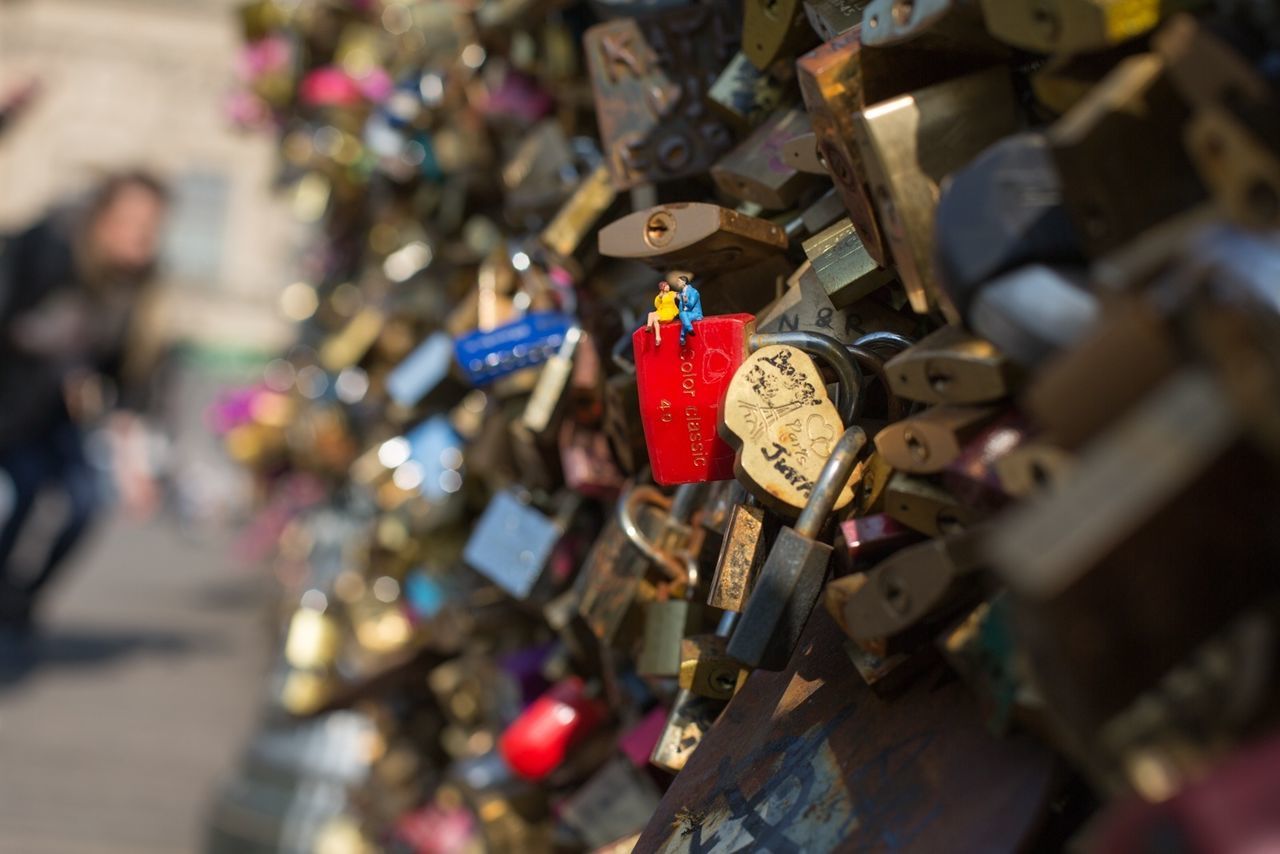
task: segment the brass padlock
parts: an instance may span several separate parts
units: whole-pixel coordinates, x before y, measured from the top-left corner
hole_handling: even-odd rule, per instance
[[[608,166],[602,163],[581,180],[573,193],[539,235],[539,241],[561,261],[566,261],[577,255],[598,221],[614,204],[617,194]]]
[[[700,696],[682,688],[672,702],[665,726],[650,756],[650,763],[662,770],[672,774],[678,774],[683,768],[719,715],[725,705],[722,701]]]
[[[707,93],[707,103],[712,110],[740,133],[747,133],[767,119],[781,103],[786,89],[786,83],[771,71],[758,69],[742,52],[738,52],[723,69]]]
[[[807,49],[817,41],[815,34],[808,24],[801,0],[745,0],[742,39],[742,49],[750,61],[759,69],[769,68],[781,60],[788,60]]]
[[[742,670],[741,664],[727,654],[728,637],[717,634],[701,634],[691,637],[684,638],[681,643],[679,682],[680,687],[696,695],[718,700],[728,700],[733,696],[737,688]]]
[[[765,210],[777,211],[792,207],[804,192],[817,184],[812,174],[798,170],[784,155],[784,145],[793,138],[811,132],[808,114],[800,107],[777,110],[738,145],[726,154],[711,168],[710,173],[718,188],[733,199],[754,204]]]
[[[737,504],[732,508],[707,600],[709,606],[732,612],[740,612],[744,607],[765,553],[765,514],[762,508],[745,504]]]
[[[980,520],[984,516],[980,510],[962,503],[942,487],[924,479],[897,472],[892,475],[885,490],[884,501],[885,512],[899,522],[927,536],[934,537],[958,533]]]
[[[1174,88],[1163,60],[1158,54],[1148,53],[1125,58],[1082,100],[1050,127],[1047,135],[1060,178],[1063,199],[1086,253],[1093,257],[1119,247],[1147,229],[1200,203],[1207,195],[1183,146],[1170,141],[1179,138],[1190,115],[1189,107]],[[1143,151],[1142,158],[1115,158],[1117,150]]]
[[[990,342],[968,333],[960,326],[947,325],[939,329],[889,360],[885,366],[891,389],[899,396],[926,403],[970,404],[991,402],[1006,397],[1010,392],[1014,368]]]
[[[697,202],[662,205],[630,214],[605,226],[598,235],[600,253],[608,257],[636,259],[660,270],[687,270],[698,276],[707,276],[744,268],[781,255],[789,245],[784,230],[771,222],[708,203]]]
[[[867,296],[893,280],[893,272],[877,265],[870,255],[849,219],[844,218],[805,241],[801,246],[812,265],[813,273],[834,306],[844,307]]]
[[[941,309],[959,319],[939,285],[934,254],[934,216],[942,177],[971,160],[982,148],[1017,129],[1019,118],[1009,71],[997,68],[941,83],[869,107],[855,115],[856,136],[883,232],[892,251],[894,266],[906,290],[912,309],[922,314]]]
[[[886,462],[896,470],[913,474],[935,474],[941,472],[960,456],[966,443],[1000,414],[1000,410],[992,407],[938,405],[885,427],[875,435],[875,446]]]
[[[1101,50],[1139,36],[1155,28],[1165,16],[1179,9],[1199,5],[1198,0],[1130,0],[1120,2],[1109,0],[980,0],[987,27],[992,35],[1016,47],[1045,54],[1075,54]]]
[[[860,643],[892,639],[948,606],[952,607],[967,594],[975,593],[974,572],[982,566],[978,537],[971,532],[931,540],[902,548],[867,572],[834,580],[827,585],[824,596],[827,609],[846,634]]]

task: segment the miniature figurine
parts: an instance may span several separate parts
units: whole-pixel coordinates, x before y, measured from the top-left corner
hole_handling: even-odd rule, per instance
[[[677,281],[676,286],[678,293],[679,316],[681,323],[680,342],[682,349],[685,345],[687,336],[696,334],[692,323],[704,319],[699,291],[690,283],[690,276],[682,273],[676,276]]]
[[[661,324],[674,320],[679,316],[679,308],[677,304],[677,295],[672,291],[668,282],[664,280],[659,283],[659,292],[654,300],[655,310],[648,314],[646,325],[646,329],[655,332],[655,343],[660,346],[661,342]]]

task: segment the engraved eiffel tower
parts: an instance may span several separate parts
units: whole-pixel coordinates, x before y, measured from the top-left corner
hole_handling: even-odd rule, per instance
[[[757,404],[746,401],[738,401],[738,406],[744,413],[745,420],[751,431],[750,440],[756,440],[769,428],[793,412],[803,407],[806,402],[802,399],[793,399],[790,403],[779,405],[765,405]]]

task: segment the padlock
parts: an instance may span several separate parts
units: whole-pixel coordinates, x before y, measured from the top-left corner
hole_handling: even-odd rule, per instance
[[[890,385],[895,394],[908,399],[933,404],[969,404],[993,402],[1009,395],[1015,369],[990,342],[968,333],[961,326],[949,325],[938,329],[884,364]]]
[[[1008,594],[1000,593],[981,603],[938,639],[938,646],[949,664],[978,698],[989,727],[1003,734],[1009,727],[1021,694],[1026,693],[1014,654],[1012,616]]]
[[[556,312],[531,312],[522,318],[486,331],[475,331],[455,339],[455,356],[469,382],[478,387],[487,385],[523,369],[540,365],[557,353],[573,323],[569,316]]]
[[[1073,221],[1085,252],[1092,258],[1117,248],[1147,229],[1202,202],[1207,194],[1183,145],[1169,143],[1179,137],[1190,115],[1188,105],[1179,95],[1159,54],[1147,53],[1126,58],[1083,99],[1048,128],[1047,136],[1059,176],[1063,201]],[[1116,150],[1143,151],[1142,158],[1124,158],[1121,164],[1113,155]]]
[[[732,133],[703,103],[709,85],[738,50],[738,12],[732,3],[718,2],[666,10],[639,18],[612,20],[589,28],[583,36],[583,48],[591,78],[602,147],[617,190],[628,190],[644,182],[673,180],[701,174],[732,145]]]
[[[1024,368],[1036,368],[1056,353],[1073,345],[1086,335],[1099,314],[1098,299],[1086,289],[1086,276],[1082,269],[1031,264],[1000,276],[984,285],[972,302],[966,319],[973,332],[986,339],[1014,364]]]
[[[385,328],[388,318],[386,312],[374,306],[364,306],[337,332],[326,339],[319,348],[318,359],[320,366],[330,373],[335,374],[346,368],[356,365],[363,359]]]
[[[541,368],[537,382],[521,416],[521,423],[533,434],[541,436],[551,428],[562,407],[573,370],[575,353],[584,335],[581,326],[574,324],[565,333],[561,344],[555,355],[548,358]]]
[[[627,647],[642,628],[642,615],[636,604],[652,561],[634,546],[615,514],[608,521],[586,557],[576,582],[578,611],[590,629],[603,645]],[[658,537],[662,532],[669,504],[658,496],[655,500],[637,503],[630,511],[631,524],[649,538]],[[619,499],[620,506],[628,500],[629,492]]]
[[[970,439],[958,456],[947,465],[942,477],[944,487],[963,502],[980,507],[996,510],[1008,503],[1012,497],[999,476],[998,467],[1000,460],[1019,449],[1030,441],[1031,432],[1026,418],[1017,410],[1005,410]]]
[[[913,474],[935,474],[941,472],[959,457],[966,443],[999,414],[1000,410],[990,407],[938,405],[890,425],[875,435],[875,446],[886,462],[896,470]]]
[[[647,461],[647,456],[635,374],[631,372],[613,375],[606,380],[604,388],[604,420],[602,429],[621,468],[627,474],[636,474]]]
[[[759,69],[739,50],[719,74],[707,93],[707,106],[741,134],[745,134],[765,121],[782,102],[786,88],[786,82],[771,71]]]
[[[809,117],[801,107],[792,107],[777,110],[738,145],[723,156],[711,167],[710,174],[720,190],[733,199],[758,205],[765,210],[777,211],[791,208],[803,193],[816,185],[815,179],[808,173],[797,170],[783,155],[783,145],[794,137],[810,132]]]
[[[415,407],[435,389],[447,376],[452,365],[454,352],[453,339],[445,333],[437,332],[430,335],[419,344],[386,375],[385,382],[388,397],[399,406],[409,410]]]
[[[929,537],[935,537],[961,532],[985,516],[980,509],[963,504],[943,488],[927,480],[898,472],[892,475],[885,490],[884,500],[885,512],[897,521]]]
[[[1135,0],[1131,2],[1115,2],[1111,0],[1039,0],[1035,4],[1016,0],[980,0],[987,27],[992,35],[1018,48],[1045,54],[1075,54],[1101,50],[1147,33],[1158,25],[1163,17],[1178,9],[1198,5],[1197,0]]]
[[[884,513],[876,513],[868,515],[859,515],[839,523],[834,543],[838,574],[846,575],[864,568],[863,563],[868,560],[877,559],[919,540],[919,533],[903,525]]]
[[[598,221],[611,209],[617,197],[617,192],[607,165],[601,164],[582,179],[573,193],[539,235],[539,242],[563,262],[578,255]]]
[[[914,311],[923,314],[939,309],[954,311],[938,284],[934,254],[935,213],[941,177],[965,164],[990,143],[1018,129],[1019,117],[1009,72],[1001,67],[944,82],[868,107],[855,115],[855,136],[883,232],[891,250],[895,269],[902,281]]]
[[[873,206],[862,156],[854,138],[854,114],[863,107],[859,29],[855,27],[805,55],[796,62],[797,77],[806,108],[809,112],[820,155],[839,191],[852,223],[868,254],[877,265],[886,266],[890,255]]]
[[[961,314],[967,312],[973,294],[990,278],[1029,262],[1081,264],[1085,260],[1076,231],[1062,200],[1059,176],[1043,133],[1022,133],[998,141],[951,175],[939,199],[936,215],[937,274],[946,293]]]
[[[742,36],[742,50],[751,62],[759,69],[766,69],[781,61],[789,60],[810,47],[817,41],[813,30],[809,27],[801,0],[745,0]]]
[[[757,317],[757,329],[763,333],[809,332],[830,336],[844,343],[850,343],[857,335],[852,318],[845,312],[835,308],[813,270],[812,265],[807,262],[793,274],[793,282],[780,297],[761,311]]]
[[[671,705],[663,731],[650,757],[650,764],[670,774],[678,774],[683,768],[719,715],[725,704],[721,701],[697,695],[683,689],[678,692]]]
[[[552,687],[518,716],[499,737],[498,746],[507,764],[525,780],[543,780],[565,762],[571,749],[594,731],[607,718],[607,709],[601,701],[593,697],[581,678],[571,677]]]
[[[805,174],[826,176],[830,175],[818,154],[816,134],[810,129],[787,140],[783,143],[781,151],[783,159],[794,169]],[[832,187],[824,197],[838,201],[838,195]]]
[[[1125,297],[1112,300],[1096,326],[1071,349],[1046,365],[1027,389],[1022,404],[1037,425],[1049,433],[1062,448],[1080,448],[1141,400],[1151,388],[1176,373],[1180,360],[1176,339],[1168,324],[1146,300]],[[1117,365],[1125,365],[1125,371],[1114,370]]]
[[[593,850],[616,839],[642,830],[659,802],[661,793],[652,779],[622,757],[616,757],[608,762],[584,784],[565,800],[559,814],[559,822],[574,831],[578,845],[587,850]]]
[[[1012,497],[1024,498],[1050,489],[1067,477],[1074,464],[1074,459],[1070,452],[1060,446],[1041,438],[1027,441],[995,460],[994,465],[996,476],[1003,491]]]
[[[733,477],[734,449],[716,434],[716,426],[726,389],[747,353],[747,340],[753,330],[754,318],[748,314],[710,316],[694,322],[694,331],[683,347],[673,334],[660,347],[644,328],[632,334],[636,365],[636,378],[645,438],[654,480],[663,485],[721,480]]]
[[[736,622],[737,614],[725,614],[715,634],[702,634],[683,639],[681,646],[679,681],[679,687],[696,695],[718,700],[727,700],[731,698],[741,683],[742,665],[727,654],[727,643]]]
[[[971,0],[870,0],[863,9],[862,42],[867,48],[885,48],[895,46],[906,46],[915,50],[989,56],[992,60],[1006,57],[1010,51],[988,33],[980,6]]]
[[[1269,586],[1267,574],[1257,572],[1258,560],[1271,560],[1277,548],[1269,511],[1278,489],[1273,469],[1249,442],[1241,442],[1240,424],[1214,374],[1202,367],[1190,365],[1162,383],[1094,442],[1058,487],[1015,509],[992,531],[987,550],[993,566],[1010,590],[1019,647],[1023,650],[1046,709],[1074,738],[1093,739],[1100,725],[1150,686]],[[1210,519],[1205,516],[1206,506],[1216,507]]]
[[[978,536],[971,531],[908,546],[897,551],[866,572],[833,580],[825,589],[825,606],[844,632],[859,643],[891,639],[948,607],[952,608],[977,592],[974,573],[982,566]]]
[[[732,612],[739,612],[744,608],[759,568],[763,561],[766,543],[765,528],[765,515],[762,508],[745,504],[736,504],[731,511],[707,600],[709,606]]]
[[[800,231],[796,234],[815,235],[836,222],[846,216],[843,203],[837,190],[834,186],[800,212]],[[787,149],[793,148],[793,144],[789,143]],[[818,156],[815,147],[814,157]],[[816,147],[816,136],[814,142]]]
[[[636,672],[642,676],[663,677],[674,677],[680,674],[682,641],[687,636],[696,632],[702,619],[702,608],[698,596],[698,579],[696,560],[690,560],[688,579],[678,584],[662,584],[658,586],[657,597],[645,604],[645,622],[639,654],[636,659]]]
[[[828,42],[843,34],[861,22],[863,11],[869,0],[804,0],[805,13],[810,25],[821,41]]]
[[[615,463],[606,434],[589,427],[566,420],[561,426],[559,434],[560,463],[566,486],[575,493],[607,503],[611,503],[616,500],[626,478]]]
[[[567,501],[557,520],[544,515],[511,491],[503,491],[494,495],[474,529],[464,552],[464,561],[516,599],[528,599],[540,579],[555,545],[563,534],[566,520],[572,515],[575,501]]]
[[[854,484],[854,495],[853,512],[855,516],[865,516],[883,511],[884,499],[888,484],[893,474],[892,468],[878,452],[873,451],[856,465],[851,480]]]
[[[662,205],[630,214],[605,226],[598,235],[600,253],[607,257],[636,259],[661,270],[689,270],[696,276],[708,276],[741,269],[781,255],[789,245],[783,228],[768,221],[705,202],[692,202]]]
[[[893,280],[893,273],[877,265],[870,256],[849,219],[845,218],[805,241],[802,246],[806,256],[812,263],[814,274],[834,306],[843,308],[871,294]]]
[[[866,441],[866,436],[859,427],[849,427],[834,445],[795,527],[782,527],[771,549],[727,648],[728,654],[749,667],[777,670],[785,667],[794,650],[804,626],[821,592],[833,547],[818,539]]]
[[[558,121],[547,119],[537,123],[524,135],[513,153],[499,171],[504,189],[503,202],[509,216],[515,219],[557,207],[571,190],[566,178],[572,175],[573,154],[567,137]]]
[[[752,352],[735,373],[725,392],[724,405],[718,427],[721,436],[735,448],[734,472],[741,484],[767,507],[787,516],[797,515],[808,502],[819,475],[843,426],[852,420],[862,390],[855,363],[835,339],[810,333],[755,334],[750,341]],[[795,344],[820,355],[837,370],[841,397],[838,407],[830,402],[822,376],[812,358]],[[837,492],[833,507],[840,509],[852,500],[852,490],[845,484]]]

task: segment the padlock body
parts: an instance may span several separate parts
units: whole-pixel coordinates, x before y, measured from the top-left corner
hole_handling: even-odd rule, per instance
[[[714,315],[693,322],[694,332],[681,347],[678,324],[668,325],[660,346],[650,332],[642,328],[633,334],[638,393],[646,444],[655,482],[665,485],[724,480],[734,477],[734,450],[717,435],[717,423],[727,386],[747,354],[747,337],[753,328],[754,316],[747,314]]]
[[[833,549],[830,545],[805,538],[789,527],[783,527],[777,537],[728,646],[728,655],[751,667],[770,670],[780,670],[785,668],[812,610],[820,595]]]

